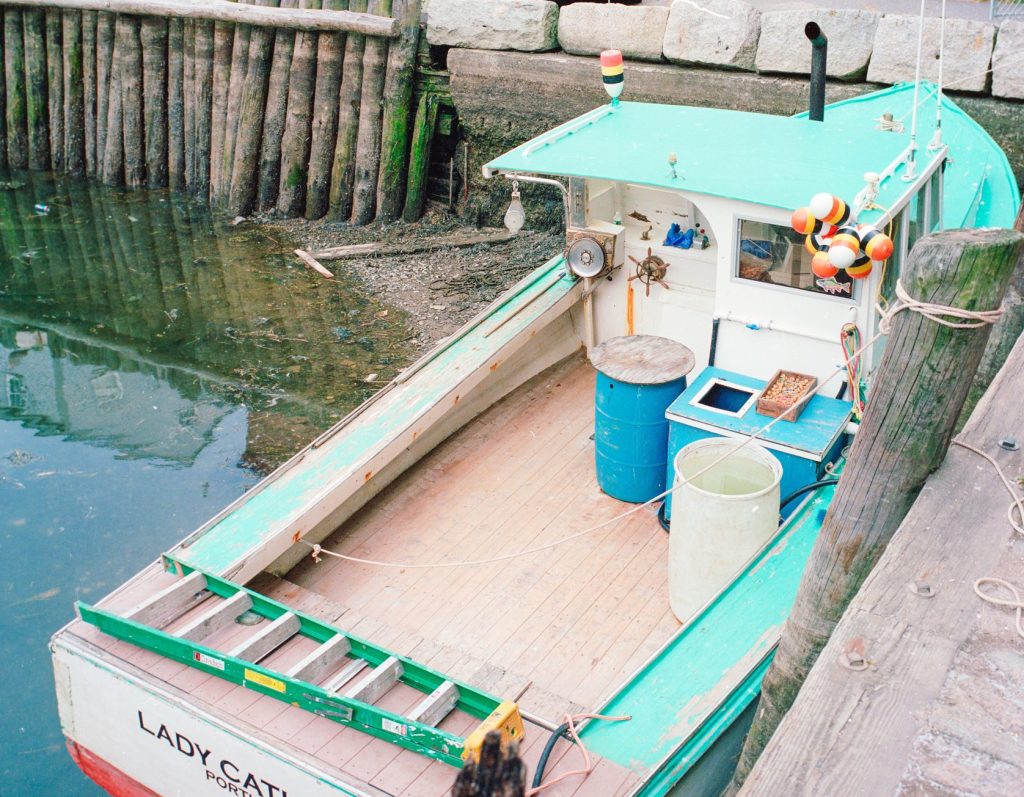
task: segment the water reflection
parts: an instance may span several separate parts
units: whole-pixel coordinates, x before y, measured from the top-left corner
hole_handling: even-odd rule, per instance
[[[404,320],[342,282],[328,282],[302,268],[287,246],[257,229],[234,228],[215,222],[206,209],[160,192],[126,194],[83,183],[27,177],[19,188],[0,192],[0,341],[6,396],[0,404],[43,428],[118,448],[125,456],[152,456],[186,464],[223,412],[217,403],[244,404],[255,414],[245,461],[264,469],[278,462],[368,395],[372,388],[361,379],[372,372],[385,379],[407,359]]]
[[[327,282],[298,266],[289,246],[257,228],[220,226],[204,209],[161,193],[126,194],[76,182],[54,182],[34,176],[0,183],[0,553],[4,566],[0,579],[0,658],[5,664],[5,704],[0,716],[0,794],[96,795],[100,793],[75,769],[62,745],[46,642],[71,615],[74,598],[96,601],[258,481],[257,473],[286,458],[374,389],[362,381],[372,371],[387,379],[407,359],[404,320],[342,282]],[[50,206],[46,216],[35,213],[36,203]]]

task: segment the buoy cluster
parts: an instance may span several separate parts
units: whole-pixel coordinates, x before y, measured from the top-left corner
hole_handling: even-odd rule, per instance
[[[791,218],[792,229],[806,236],[804,245],[812,255],[811,269],[816,276],[825,279],[835,276],[839,270],[844,270],[853,280],[869,277],[874,264],[884,261],[892,255],[894,246],[890,237],[871,225],[857,224],[849,205],[840,198],[828,193],[819,193],[812,198],[808,206],[796,209]]]

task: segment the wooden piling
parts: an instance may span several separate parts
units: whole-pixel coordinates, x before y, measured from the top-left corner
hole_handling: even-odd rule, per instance
[[[339,119],[332,165],[331,184],[329,195],[329,217],[334,220],[347,221],[351,218],[355,169],[355,157],[363,74],[363,61],[366,39],[362,34],[350,33],[347,37],[342,81],[339,92]],[[367,9],[368,0],[350,0],[350,10],[363,12]]]
[[[63,103],[63,122],[64,126],[63,151],[65,162],[65,170],[72,175],[84,175],[86,170],[85,141],[86,126],[84,93],[82,12],[64,9],[62,17],[62,76],[64,92]]]
[[[171,19],[168,23],[168,76],[167,99],[168,139],[168,186],[174,190],[180,191],[185,189],[185,142],[184,119],[184,24],[182,19]]]
[[[759,710],[747,737],[733,781],[733,794],[739,788],[798,692],[803,681],[849,603],[878,560],[930,474],[942,461],[986,344],[991,328],[953,329],[906,310],[895,317],[864,418],[807,565],[791,615],[785,625],[777,653],[763,681]],[[1024,236],[1006,229],[945,231],[919,240],[912,252],[901,279],[909,294],[919,301],[974,310],[998,308],[1018,258]]]
[[[315,90],[317,33],[305,32],[297,33],[290,73],[285,127],[281,151],[281,162],[277,208],[285,216],[301,216],[304,209],[307,167],[310,149],[310,134],[312,107]],[[320,9],[320,0],[303,0],[301,8]]]
[[[194,115],[195,99],[193,91],[194,87],[195,57],[195,20],[185,19],[183,26],[183,77],[182,81],[183,101],[183,123],[185,188],[188,192],[192,192],[194,187],[194,156],[195,138]]]
[[[192,171],[193,177],[193,186],[191,190],[194,196],[204,199],[209,198],[210,178],[212,87],[212,77],[214,42],[214,23],[208,20],[200,20],[195,23],[195,42],[194,51],[195,61],[192,92],[194,100],[193,111],[194,138]]]
[[[351,222],[357,225],[369,224],[374,218],[376,207],[376,196],[381,154],[382,114],[383,94],[386,72],[388,41],[381,38],[372,38],[366,43],[363,61],[363,83],[360,102],[359,122],[356,143],[355,176]],[[383,16],[390,15],[392,8],[392,0],[372,0],[367,9],[372,13]]]
[[[63,26],[60,8],[48,8],[45,12],[45,36],[47,115],[49,131],[49,144],[51,167],[56,173],[65,171],[64,140],[63,53]]]
[[[267,28],[253,29],[250,36],[247,68],[238,111],[238,118],[228,204],[231,215],[248,215],[255,207],[258,182],[258,174],[269,78],[273,57],[274,31]]]
[[[280,179],[281,147],[285,127],[290,73],[296,35],[293,31],[279,30],[275,32],[273,61],[268,83],[260,157],[256,206],[260,210],[269,210],[276,205]],[[294,8],[298,5],[297,0],[282,0],[281,7]]]
[[[433,93],[425,92],[419,99],[408,159],[407,189],[404,202],[403,219],[410,223],[419,219],[423,214],[426,202],[432,142],[441,100]]]
[[[119,16],[115,21],[112,61],[110,67],[110,77],[108,89],[105,144],[103,168],[103,183],[118,186],[123,184],[124,174],[123,123],[122,89],[123,67],[122,61],[126,48],[126,41],[128,37],[128,24],[126,18]]]
[[[217,202],[227,202],[230,196],[231,180],[234,164],[234,155],[237,142],[238,127],[242,98],[248,71],[249,45],[251,40],[252,28],[247,25],[236,25],[234,30],[229,84],[224,129],[224,144],[220,167],[222,171],[220,193],[213,200]]]
[[[85,173],[94,177],[97,173],[97,63],[97,12],[86,11],[81,14],[83,106]]]
[[[118,20],[124,35],[120,41],[117,54],[120,70],[122,127],[124,160],[125,182],[129,187],[142,187],[146,184],[142,85],[143,62],[140,38],[140,21],[139,17],[123,16]]]
[[[113,50],[115,35],[115,15],[102,12],[97,15],[96,42],[96,80],[97,84],[96,107],[96,175],[102,178],[105,172],[107,127],[108,122],[111,75],[113,63]]]
[[[394,222],[402,212],[405,193],[410,134],[410,113],[416,56],[419,41],[421,6],[420,0],[395,0],[393,15],[400,25],[401,36],[390,43],[384,89],[383,131],[382,135],[380,168],[376,195],[377,219],[383,223]]]
[[[151,188],[167,187],[168,182],[168,117],[167,113],[168,93],[168,24],[166,20],[153,17],[144,17],[141,21],[141,36],[143,63],[145,154],[146,185]]]
[[[7,171],[9,167],[7,155],[7,137],[6,82],[3,78],[4,76],[0,74],[0,170]],[[0,69],[5,70],[4,43],[3,20],[2,22],[3,9],[0,7]]]
[[[346,36],[339,33],[320,33],[317,48],[317,70],[311,132],[311,142],[306,185],[306,198],[305,215],[307,219],[319,219],[327,213],[329,202],[330,181],[337,129],[339,93]],[[324,9],[348,10],[348,0],[324,0]]]
[[[211,107],[210,191],[211,201],[218,202],[224,196],[225,171],[223,166],[225,139],[225,129],[229,87],[231,76],[231,65],[234,34],[234,26],[223,22],[217,22],[214,27],[214,42]]]
[[[4,57],[6,100],[7,158],[10,168],[20,170],[28,168],[28,145],[25,74],[24,69],[24,49],[22,12],[8,7],[4,12]]]
[[[26,108],[28,139],[28,167],[35,170],[48,170],[50,163],[45,36],[45,12],[41,10],[28,10],[23,13],[24,43],[24,65],[26,89]]]

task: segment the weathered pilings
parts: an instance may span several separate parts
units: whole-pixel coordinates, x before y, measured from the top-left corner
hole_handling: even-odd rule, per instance
[[[50,170],[95,176],[109,185],[175,189],[222,206],[236,215],[273,209],[284,216],[330,217],[359,224],[397,219],[405,200],[413,110],[411,106],[415,54],[419,38],[421,0],[244,0],[198,5],[167,0],[143,3],[132,0],[0,0],[3,23],[0,39],[0,168]]]

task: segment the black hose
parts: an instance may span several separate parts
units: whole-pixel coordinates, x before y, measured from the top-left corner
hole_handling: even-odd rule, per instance
[[[546,744],[538,761],[534,777],[532,783],[532,788],[538,788],[541,784],[548,759],[558,739],[563,737],[569,740],[569,738],[566,734],[569,727],[568,723],[562,723],[551,735]]]
[[[806,493],[821,487],[833,485],[838,482],[838,478],[826,479],[813,482],[803,486],[783,498],[780,503],[780,510],[784,509],[788,504],[796,498]]]
[[[661,526],[666,532],[670,532],[670,523],[666,516],[667,501],[663,501],[659,508],[657,515],[658,520]]]

